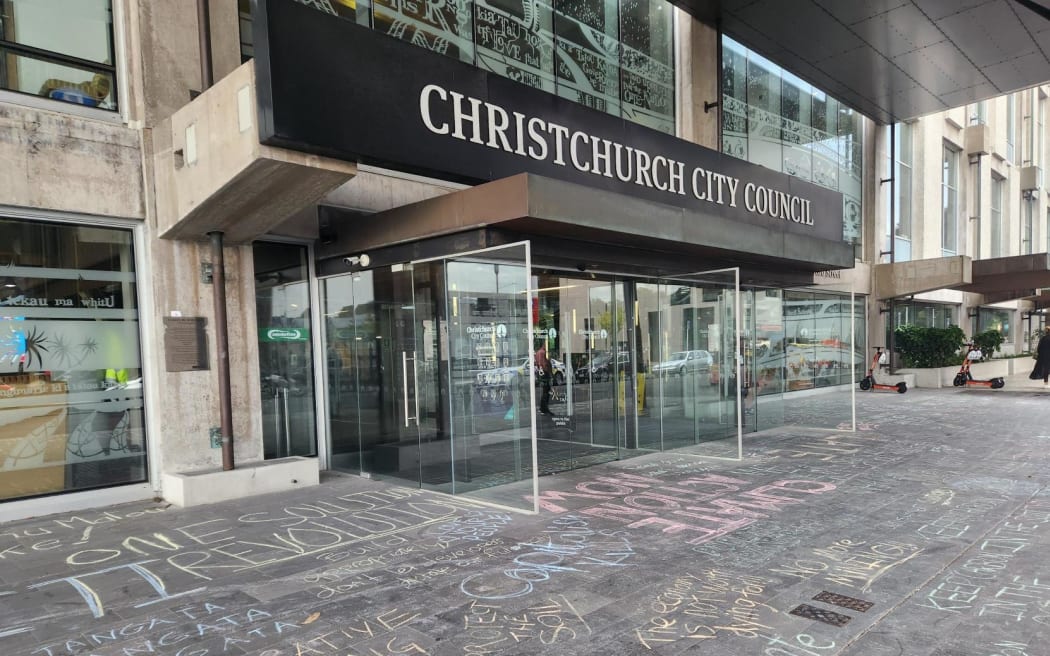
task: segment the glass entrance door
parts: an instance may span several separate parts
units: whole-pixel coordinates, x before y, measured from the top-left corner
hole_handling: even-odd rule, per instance
[[[307,248],[301,245],[258,241],[253,247],[260,375],[262,399],[261,404],[264,454],[267,459],[294,456],[313,456],[317,454],[315,419],[313,354],[311,345],[310,298],[308,281]]]
[[[533,407],[529,312],[528,246],[524,244],[395,265],[329,278],[322,283],[325,309],[329,420],[333,468],[457,494],[469,494],[505,505],[533,507],[524,497],[534,495]]]

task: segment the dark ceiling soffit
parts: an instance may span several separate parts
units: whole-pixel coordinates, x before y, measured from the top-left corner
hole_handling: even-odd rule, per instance
[[[854,259],[852,245],[775,230],[775,221],[769,227],[751,224],[567,182],[526,174],[522,174],[365,217],[332,207],[321,208],[322,217],[338,236],[333,243],[320,247],[321,259],[359,252],[487,227],[498,227],[519,232],[645,248],[654,251],[710,257],[723,261],[763,262],[787,269],[814,271],[853,267]]]
[[[973,103],[1047,82],[1050,54],[1046,45],[1046,0],[982,0],[954,5],[952,0],[896,0],[892,2],[850,2],[846,0],[671,0],[675,5],[844,103],[883,125]]]

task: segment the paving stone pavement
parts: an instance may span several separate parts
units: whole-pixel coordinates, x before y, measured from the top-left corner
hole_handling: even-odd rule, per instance
[[[0,656],[139,655],[385,656],[415,654],[471,656],[540,654],[575,655],[1003,656],[1050,655],[1050,472],[1050,392],[1015,388],[1014,393],[975,389],[911,390],[906,394],[858,393],[859,432],[852,433],[785,428],[746,437],[743,462],[717,460],[682,451],[651,455],[541,479],[543,511],[538,517],[509,513],[466,500],[347,476],[329,476],[319,488],[185,510],[147,502],[0,525]]]

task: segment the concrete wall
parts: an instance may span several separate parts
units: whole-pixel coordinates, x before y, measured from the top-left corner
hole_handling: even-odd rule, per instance
[[[135,78],[139,84],[138,113],[132,118],[142,121],[146,127],[155,126],[191,100],[191,91],[199,92],[202,88],[196,3],[188,0],[126,0],[130,28],[133,32]],[[237,0],[210,0],[212,37],[213,79],[219,80],[240,65]]]
[[[147,382],[156,402],[151,429],[153,457],[159,458],[160,469],[164,474],[221,467],[221,451],[209,446],[209,427],[220,426],[213,296],[213,286],[201,282],[201,262],[211,262],[209,245],[183,241],[151,239],[149,256],[154,263],[151,291],[157,317],[149,352],[156,376]],[[254,308],[254,272],[251,246],[225,248],[228,304],[229,342],[235,458],[240,463],[261,460],[263,455],[256,318]],[[164,367],[163,324],[160,318],[174,313],[207,318],[209,371],[167,372]]]
[[[145,205],[141,165],[140,134],[117,122],[78,117],[51,111],[0,103],[0,204],[47,210],[56,210],[115,217],[143,218]]]

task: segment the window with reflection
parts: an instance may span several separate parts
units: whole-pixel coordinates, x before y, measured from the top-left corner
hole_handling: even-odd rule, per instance
[[[111,0],[0,0],[0,88],[80,105],[113,110],[117,110]]]
[[[727,37],[722,38],[722,140],[724,153],[839,191],[843,194],[843,240],[860,247],[862,235],[863,117],[825,93]]]
[[[146,447],[136,284],[132,231],[92,226],[77,226],[0,218],[0,323],[0,499],[12,499],[140,482],[147,480]]]
[[[911,325],[928,328],[945,328],[958,324],[958,306],[950,304],[913,302],[899,302],[894,305],[894,325],[899,326]]]
[[[787,391],[851,383],[851,369],[864,359],[858,357],[857,338],[850,325],[864,325],[863,301],[851,304],[850,297],[845,295],[805,290],[786,290],[783,294],[784,385]]]

